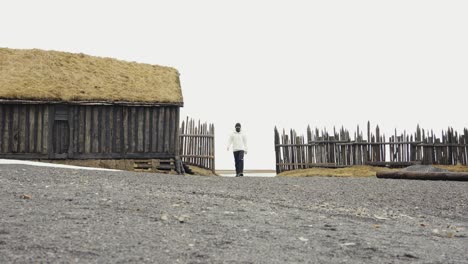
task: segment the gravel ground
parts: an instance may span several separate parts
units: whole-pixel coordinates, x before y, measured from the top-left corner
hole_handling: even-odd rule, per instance
[[[141,173],[76,170],[18,165],[0,165],[0,263],[47,263],[51,262],[108,263],[367,263],[468,263],[468,182],[417,181],[368,178],[332,178],[320,177],[298,178],[281,177],[267,178],[244,177],[240,178],[221,177],[179,176]]]

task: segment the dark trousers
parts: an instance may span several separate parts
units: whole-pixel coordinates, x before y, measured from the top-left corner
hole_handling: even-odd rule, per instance
[[[233,151],[235,162],[236,174],[243,174],[244,166],[244,151],[235,151],[234,153]]]

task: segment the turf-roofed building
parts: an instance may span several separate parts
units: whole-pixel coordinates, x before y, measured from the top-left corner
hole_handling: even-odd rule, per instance
[[[172,68],[117,60],[63,52],[36,50],[21,50],[0,48],[0,158],[29,159],[66,159],[75,160],[98,159],[153,159],[174,161],[178,153],[179,111],[183,104],[183,100],[178,71]]]

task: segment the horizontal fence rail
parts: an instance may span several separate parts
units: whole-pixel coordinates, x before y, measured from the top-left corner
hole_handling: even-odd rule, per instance
[[[214,124],[200,123],[200,121],[196,124],[194,120],[187,118],[187,120],[182,122],[180,129],[179,139],[180,141],[180,156],[183,163],[196,166],[210,170],[215,173],[215,145]]]
[[[369,121],[367,127],[367,139],[363,138],[363,133],[358,126],[352,140],[349,131],[342,128],[337,132],[334,128],[333,133],[323,130],[307,128],[307,139],[302,135],[298,136],[295,130],[291,129],[288,134],[284,129],[281,135],[275,126],[275,139],[276,169],[277,173],[292,170],[319,167],[337,168],[356,165],[365,165],[399,167],[408,166],[414,164],[431,164],[454,165],[458,164],[467,165],[468,161],[468,129],[464,129],[463,133],[459,133],[450,128],[442,132],[441,138],[437,137],[432,130],[429,132],[417,126],[416,132],[412,134],[402,133],[398,134],[396,129],[394,135],[387,138],[380,133],[379,125],[372,134]]]

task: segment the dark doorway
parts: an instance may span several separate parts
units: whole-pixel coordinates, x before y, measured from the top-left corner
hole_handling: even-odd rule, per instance
[[[53,147],[54,153],[54,158],[61,158],[66,159],[68,156],[69,145],[70,139],[70,130],[68,120],[69,113],[68,110],[68,106],[55,106],[55,115],[53,127],[52,140]]]

